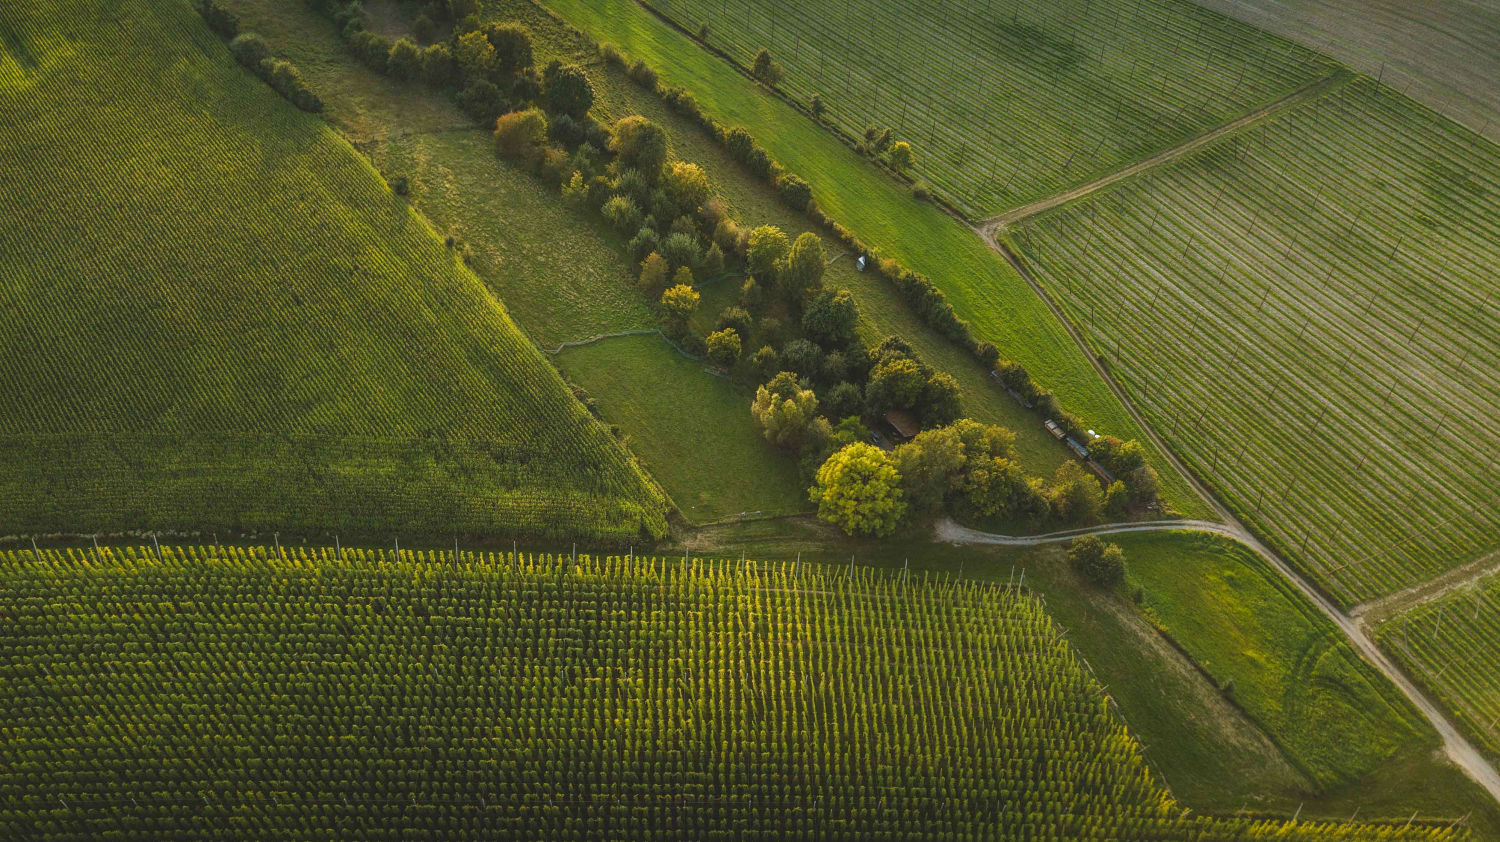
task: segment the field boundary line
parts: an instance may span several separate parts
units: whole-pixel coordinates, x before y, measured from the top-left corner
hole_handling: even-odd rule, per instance
[[[1348,611],[1351,617],[1367,627],[1405,612],[1420,605],[1435,601],[1493,575],[1500,575],[1500,548],[1483,554],[1469,562],[1425,581],[1396,592],[1355,605]]]
[[[1325,593],[1278,555],[1236,517],[1163,440],[1084,340],[1078,328],[1036,280],[1024,262],[996,236],[994,227],[976,226],[975,230],[987,244],[1007,260],[1045,303],[1086,357],[1092,367],[1150,441],[1224,522],[1214,534],[1233,533],[1232,537],[1261,556],[1339,629],[1362,658],[1388,679],[1428,721],[1440,738],[1445,756],[1500,804],[1500,774],[1453,723],[1445,712],[1425,694],[1412,678],[1398,667],[1365,631],[1364,625],[1337,607]],[[986,541],[959,541],[955,543],[982,543]]]
[[[1346,69],[1339,69],[1298,89],[1280,99],[1178,145],[1158,152],[1131,165],[1084,184],[981,220],[976,227],[991,232],[1084,197],[1131,177],[1190,154],[1252,125],[1294,109],[1307,102],[1353,81],[1357,75]]]

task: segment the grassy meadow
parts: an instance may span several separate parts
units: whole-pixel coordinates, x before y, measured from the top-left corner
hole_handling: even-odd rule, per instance
[[[583,387],[596,402],[601,417],[620,428],[631,450],[647,465],[687,519],[700,523],[738,515],[779,515],[808,510],[807,490],[792,459],[766,442],[754,425],[749,409],[750,398],[730,383],[706,370],[703,363],[684,357],[658,334],[617,337],[564,350],[553,359],[569,380]]]
[[[786,70],[781,89],[804,104],[819,95],[832,125],[857,138],[871,125],[890,128],[917,152],[916,173],[971,218],[986,216],[1085,183],[1286,96],[1332,70],[1332,63],[1307,49],[1184,0],[1069,0],[1041,3],[1013,0],[930,0],[897,6],[875,0],[649,0],[648,4],[693,33],[706,23],[709,42],[748,68],[756,51],[767,48]]]
[[[569,393],[556,373],[516,329],[500,303],[444,248],[442,240],[322,121],[296,110],[241,68],[188,5],[130,2],[77,6],[35,2],[4,11],[8,31],[28,46],[33,63],[0,65],[0,177],[16,204],[0,220],[0,534],[140,529],[562,534],[620,540],[664,531],[665,501],[624,452]]]
[[[1500,149],[1365,77],[1289,114],[1157,171],[1022,223],[1008,235],[1156,427],[1226,501],[1346,606],[1423,581],[1496,545],[1500,511],[1492,474],[1500,447],[1500,281]]]
[[[545,6],[592,38],[617,44],[631,57],[642,59],[659,72],[665,84],[682,86],[692,92],[705,112],[725,125],[745,127],[779,161],[809,182],[821,207],[866,242],[932,278],[960,315],[971,322],[976,337],[996,343],[1005,357],[1024,364],[1041,387],[1057,392],[1065,407],[1102,434],[1143,439],[1141,430],[1098,376],[1062,326],[1019,275],[966,226],[931,204],[916,201],[898,184],[784,102],[759,88],[739,73],[630,0],[545,0]],[[1163,497],[1175,509],[1189,516],[1210,516],[1211,511],[1160,454],[1149,451],[1149,458],[1163,479]]]
[[[1384,620],[1375,629],[1376,640],[1420,684],[1444,704],[1468,735],[1493,762],[1500,762],[1500,645],[1500,572]]]

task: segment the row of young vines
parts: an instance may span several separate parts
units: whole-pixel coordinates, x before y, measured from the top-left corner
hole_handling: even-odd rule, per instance
[[[506,839],[1060,839],[1453,838],[1441,828],[1204,819],[1183,810],[1158,786],[1107,699],[1035,599],[1011,587],[803,564],[559,555],[151,546],[0,553],[0,603],[10,607],[0,648],[0,835],[9,838],[387,839],[437,836]]]

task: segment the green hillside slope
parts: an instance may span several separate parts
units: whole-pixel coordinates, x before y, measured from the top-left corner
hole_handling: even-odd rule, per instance
[[[0,533],[190,529],[567,534],[617,540],[664,531],[665,501],[607,432],[585,412],[492,296],[373,170],[319,120],[297,110],[240,67],[186,3],[121,0],[72,3],[43,0],[0,7],[0,175],[8,205],[0,220]]]

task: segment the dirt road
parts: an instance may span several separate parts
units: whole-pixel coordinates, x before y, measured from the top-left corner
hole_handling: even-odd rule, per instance
[[[1275,102],[1197,137],[1153,155],[1127,167],[1093,181],[980,221],[976,227],[992,234],[999,228],[1085,196],[1140,173],[1194,152],[1220,139],[1261,121],[1275,116],[1351,81],[1355,75],[1347,71],[1339,70],[1302,88]]]

